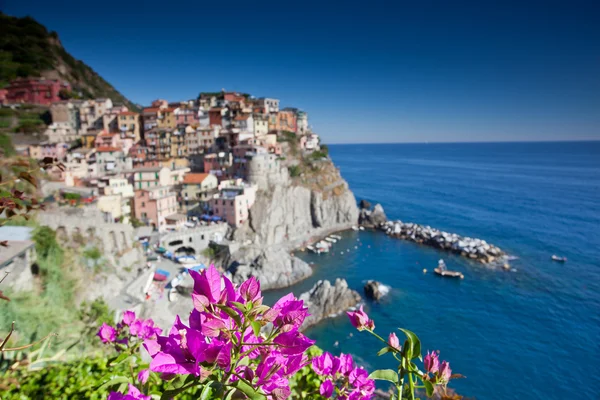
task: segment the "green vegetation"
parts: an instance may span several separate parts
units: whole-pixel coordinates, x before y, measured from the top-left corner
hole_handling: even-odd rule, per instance
[[[199,99],[202,97],[212,97],[223,98],[223,92],[200,92],[198,96],[198,100]]]
[[[0,133],[0,156],[5,157],[10,157],[16,155],[16,152],[13,146],[12,141],[9,135],[2,133]]]
[[[290,177],[297,177],[301,175],[302,171],[300,166],[298,165],[295,165],[288,167],[288,172],[289,170]]]
[[[98,260],[102,257],[102,253],[100,251],[97,247],[91,247],[93,248],[86,249],[83,253],[84,257],[94,261]]]
[[[60,77],[69,82],[74,89],[72,93],[64,93],[68,96],[79,97],[79,93],[85,98],[94,98],[105,97],[110,98],[115,102],[122,103],[134,110],[138,111],[138,107],[127,99],[86,64],[70,55],[62,46],[55,31],[50,33],[46,28],[31,17],[17,18],[0,13],[0,87],[6,86],[11,80],[21,77],[38,77],[45,71],[56,71],[59,66],[67,67],[67,72]]]
[[[310,156],[313,160],[319,160],[323,158],[327,158],[328,157],[328,153],[321,150],[315,150],[317,151],[313,151]]]
[[[133,216],[130,217],[130,222],[133,227],[136,228],[143,226],[145,226],[141,221]]]
[[[202,250],[201,254],[205,257],[209,259],[214,259],[216,256],[216,250],[210,246]]]

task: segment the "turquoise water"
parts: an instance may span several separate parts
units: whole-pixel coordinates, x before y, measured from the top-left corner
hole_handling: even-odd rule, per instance
[[[303,258],[314,263],[314,276],[290,289],[297,294],[309,288],[319,279],[346,278],[350,286],[361,292],[364,280],[377,279],[393,288],[380,305],[368,301],[365,308],[375,321],[377,332],[384,336],[398,327],[410,328],[420,336],[425,349],[440,349],[442,358],[449,360],[454,370],[468,377],[452,384],[462,395],[484,399],[528,398],[535,399],[600,398],[600,347],[598,340],[600,333],[600,142],[564,143],[330,145],[331,156],[359,200],[363,198],[382,204],[389,218],[425,224],[451,232],[482,238],[519,258],[511,263],[517,272],[495,270],[412,243],[390,238],[379,232],[345,232],[343,241],[335,245],[333,253],[326,255],[301,254]],[[307,332],[325,350],[351,352],[368,367],[395,367],[388,358],[374,356],[379,346],[368,334],[355,332],[343,315],[323,323]],[[463,271],[464,281],[443,279],[430,274],[440,256],[445,259],[449,268]],[[566,265],[550,261],[552,253],[568,257]],[[268,293],[269,298],[287,293],[289,289]],[[423,275],[423,267],[431,271]]]

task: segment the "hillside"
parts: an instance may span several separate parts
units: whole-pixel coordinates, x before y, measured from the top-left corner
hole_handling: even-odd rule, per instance
[[[127,99],[90,67],[83,62],[76,59],[63,48],[56,32],[49,32],[46,28],[31,17],[18,18],[9,16],[0,12],[0,87],[5,86],[9,81],[18,77],[34,77],[43,76],[47,78],[60,79],[70,83],[76,96],[80,93],[83,98],[95,98],[108,97],[116,103],[121,103],[133,110],[138,110],[137,106]]]

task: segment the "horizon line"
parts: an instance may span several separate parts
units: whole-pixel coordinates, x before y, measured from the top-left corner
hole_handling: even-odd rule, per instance
[[[519,143],[575,143],[596,142],[600,142],[600,139],[559,139],[555,140],[533,140],[511,141],[510,140],[504,141],[431,141],[411,142],[407,141],[401,142],[345,142],[339,142],[323,143],[327,145],[369,145],[392,144],[464,144],[496,144]]]

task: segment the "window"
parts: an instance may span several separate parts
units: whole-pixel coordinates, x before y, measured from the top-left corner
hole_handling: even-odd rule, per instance
[[[141,207],[145,207],[145,202],[142,202],[141,205]]]

